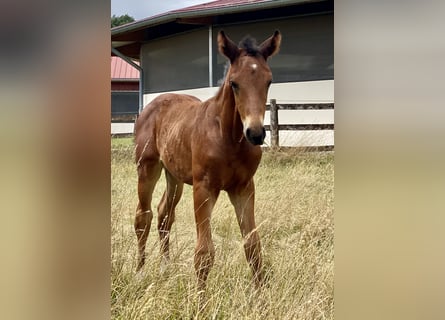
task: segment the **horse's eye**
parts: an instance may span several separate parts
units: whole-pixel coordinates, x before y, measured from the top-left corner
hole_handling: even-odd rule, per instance
[[[239,88],[238,84],[233,81],[230,81],[230,84],[233,90],[238,90]]]

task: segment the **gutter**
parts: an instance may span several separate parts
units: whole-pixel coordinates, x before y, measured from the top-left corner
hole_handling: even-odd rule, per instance
[[[131,65],[135,68],[140,71],[139,78],[139,102],[138,115],[140,114],[143,108],[143,86],[144,72],[143,68],[139,65],[135,63],[128,57],[123,54],[116,49],[112,47],[111,46],[111,51],[117,56],[118,56]]]

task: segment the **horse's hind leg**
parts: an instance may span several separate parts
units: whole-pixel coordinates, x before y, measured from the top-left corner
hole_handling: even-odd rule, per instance
[[[183,189],[183,182],[178,180],[167,170],[165,170],[166,182],[166,189],[160,202],[158,206],[158,228],[160,240],[161,248],[161,252],[164,261],[169,259],[169,237],[171,228],[175,218],[175,208],[179,201],[182,195]]]
[[[151,160],[146,160],[139,163],[138,170],[138,194],[139,200],[134,225],[135,230],[138,242],[138,246],[139,258],[137,268],[138,272],[141,269],[145,262],[145,247],[150,228],[153,215],[151,207],[152,195],[155,186],[160,176],[162,166],[158,159]]]

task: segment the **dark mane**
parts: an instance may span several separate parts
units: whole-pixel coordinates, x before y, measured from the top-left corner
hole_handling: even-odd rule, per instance
[[[260,55],[260,52],[255,39],[248,35],[240,41],[239,46],[239,48],[244,49],[248,56],[255,56]]]

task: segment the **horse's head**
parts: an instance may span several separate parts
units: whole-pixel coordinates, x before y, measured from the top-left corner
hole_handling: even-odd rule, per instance
[[[237,110],[240,116],[243,126],[243,132],[248,141],[255,145],[262,145],[265,137],[264,118],[268,89],[272,81],[272,73],[267,63],[267,58],[278,52],[281,41],[281,35],[279,31],[275,31],[273,35],[257,47],[255,40],[249,37],[244,39],[238,47],[234,42],[227,37],[223,31],[220,31],[218,35],[218,50],[230,60],[230,66],[225,81],[225,85],[231,86]]]

